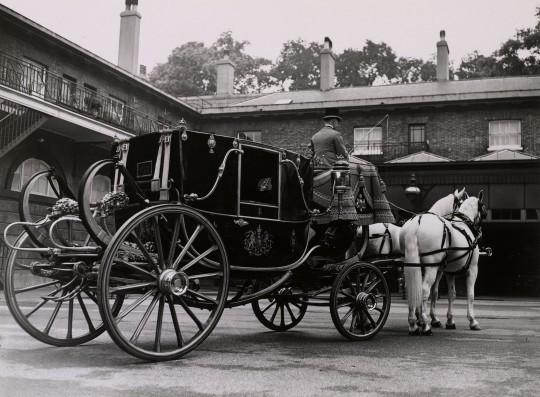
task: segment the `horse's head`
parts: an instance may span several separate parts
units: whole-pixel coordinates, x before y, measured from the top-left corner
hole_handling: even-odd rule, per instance
[[[469,218],[473,226],[477,227],[481,225],[482,220],[486,218],[487,214],[487,210],[485,205],[483,202],[483,191],[479,191],[478,197],[469,197],[465,199],[459,208],[459,212]]]
[[[454,203],[453,201],[453,210],[454,212],[458,210],[460,206],[463,202],[468,196],[466,192],[465,193],[465,188],[463,188],[460,193],[457,188],[453,194]]]

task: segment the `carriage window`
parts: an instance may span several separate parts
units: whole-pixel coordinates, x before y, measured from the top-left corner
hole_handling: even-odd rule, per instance
[[[354,150],[353,154],[358,155],[371,155],[382,154],[382,127],[365,127],[367,128],[361,127],[363,128],[354,128]]]
[[[35,173],[48,170],[51,167],[39,159],[31,158],[24,161],[17,169],[14,173],[11,186],[11,190],[20,192],[25,184]],[[47,178],[40,178],[34,185],[32,193],[44,196],[57,197],[46,179]]]
[[[521,124],[519,120],[499,120],[489,122],[489,146],[488,150],[510,149],[517,150],[522,150],[521,143]]]
[[[95,203],[102,199],[105,195],[111,191],[111,181],[108,177],[101,175],[97,175],[92,179],[91,191],[90,202]]]
[[[262,142],[261,137],[261,131],[247,131],[243,132],[238,132],[237,134],[237,138],[240,139],[248,140],[256,142]]]

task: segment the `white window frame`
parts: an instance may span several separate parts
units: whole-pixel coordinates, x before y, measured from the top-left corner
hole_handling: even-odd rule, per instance
[[[50,169],[49,165],[43,161],[35,158],[28,158],[20,164],[14,173],[11,185],[11,190],[20,192],[27,181],[36,173]],[[49,183],[44,176],[37,180],[34,185],[35,189],[30,192],[37,195],[57,198],[56,195]],[[29,168],[31,172],[27,172]],[[43,186],[43,190],[39,188]]]
[[[237,138],[240,139],[247,140],[260,143],[262,142],[262,135],[261,131],[241,131],[237,133]]]
[[[523,150],[521,143],[521,120],[494,120],[489,122],[489,144],[488,151],[495,151],[503,149],[516,150]]]
[[[382,146],[383,138],[383,134],[382,127],[354,127],[354,148],[353,155],[379,155],[383,153]]]

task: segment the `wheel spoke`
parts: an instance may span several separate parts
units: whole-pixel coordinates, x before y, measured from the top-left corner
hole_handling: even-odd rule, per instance
[[[110,288],[110,293],[112,294],[121,292],[125,292],[131,290],[148,287],[149,286],[156,286],[158,282],[152,281],[154,282],[147,282],[122,286],[114,287]]]
[[[53,285],[57,284],[59,282],[56,280],[54,280],[49,282],[41,284],[31,286],[15,290],[14,289],[15,294],[18,294],[26,292],[31,291],[38,289],[47,287]]]
[[[147,259],[149,263],[150,263],[158,275],[160,272],[160,268],[151,256],[148,251],[144,246],[144,245],[140,239],[137,235],[134,230],[130,232],[132,233],[131,234],[135,240],[136,243],[140,250]]]
[[[149,272],[145,270],[140,267],[133,264],[120,259],[115,259],[114,263],[119,264],[128,267],[132,270],[137,273],[142,274],[152,279],[156,279],[158,277],[153,273]]]
[[[269,308],[270,308],[274,305],[275,305],[277,301],[275,300],[273,300],[265,309],[260,312],[264,314]]]
[[[351,307],[349,311],[341,318],[341,323],[344,325],[347,320],[353,312],[354,309]]]
[[[173,269],[177,270],[180,263],[189,249],[198,235],[202,230],[204,228],[200,225],[197,225],[197,226],[193,233],[190,237],[186,244],[183,248],[181,252],[174,262],[172,266]]]
[[[154,231],[153,229],[154,234],[155,242],[158,254],[158,260],[159,264],[158,266],[163,269],[166,267],[165,259],[164,254],[161,236],[158,216],[154,216],[152,219],[153,227],[154,225]]]
[[[86,306],[83,299],[82,298],[79,293],[79,295],[77,295],[77,298],[86,321],[88,325],[90,333],[95,331],[95,327],[94,327],[90,317],[87,310]]]
[[[351,294],[346,292],[342,289],[339,289],[338,292],[339,293],[349,298],[354,301],[355,300],[355,296]]]
[[[174,303],[171,297],[167,297],[167,299],[169,306],[174,327],[177,340],[177,345],[178,347],[182,347],[184,346],[184,342],[178,320],[175,307],[174,308]]]
[[[214,277],[219,276],[219,277],[223,277],[223,272],[217,272],[213,273],[208,273],[196,275],[188,276],[188,278],[189,280],[202,278]]]
[[[204,301],[209,302],[215,305],[217,305],[217,300],[213,299],[202,294],[197,292],[190,289],[187,289],[186,292],[188,292],[193,295],[199,298]]]
[[[158,314],[157,318],[156,329],[154,345],[154,351],[159,352],[161,351],[161,336],[163,320],[164,305],[165,301],[165,296],[161,295],[159,299]]]
[[[353,333],[355,328],[355,322],[358,316],[355,310],[353,310],[353,313],[350,326],[349,327],[349,332]]]
[[[279,310],[280,306],[281,305],[277,304],[276,305],[275,309],[270,320],[271,323],[273,323],[277,314]]]
[[[291,318],[291,319],[293,323],[296,319],[296,318],[291,309],[288,302],[286,302],[284,306],[286,307],[289,314]]]
[[[372,282],[366,290],[365,292],[370,293],[374,288],[380,284],[382,280],[379,278],[373,281]]]
[[[159,299],[161,294],[158,291],[154,296],[151,303],[150,304],[146,310],[142,318],[133,334],[130,340],[131,343],[136,344],[139,337],[149,318],[155,306]]]
[[[97,299],[95,295],[91,293],[88,289],[84,289],[83,292],[97,305],[99,305]]]
[[[172,233],[171,239],[171,243],[167,260],[167,266],[172,266],[173,257],[177,247],[178,239],[180,228],[180,217],[176,215],[176,221],[175,221]]]
[[[280,304],[280,314],[281,320],[280,324],[283,328],[285,325],[285,314],[284,305],[282,304]]]
[[[365,315],[371,324],[374,329],[376,327],[376,323],[367,309],[366,309],[364,310],[363,311],[364,315]]]
[[[54,310],[44,330],[44,333],[48,335],[52,326],[54,322],[63,303],[62,301],[58,301],[56,305]],[[64,296],[65,294],[61,295]]]
[[[31,270],[31,269],[30,265],[27,265],[23,263],[15,263],[14,266],[20,268],[26,269],[27,270]]]
[[[66,337],[66,339],[72,339],[73,323],[73,299],[70,299],[68,305],[68,327]]]
[[[119,313],[115,318],[116,323],[118,323],[126,316],[137,307],[145,300],[154,293],[154,290],[150,290],[139,298],[120,313]]]
[[[213,245],[208,249],[202,253],[187,264],[182,267],[181,271],[185,272],[185,271],[195,264],[199,262],[199,261],[218,249],[217,245]]]
[[[191,318],[196,324],[201,332],[204,328],[204,327],[200,320],[199,320],[193,312],[189,307],[183,300],[180,296],[178,299],[182,307]]]

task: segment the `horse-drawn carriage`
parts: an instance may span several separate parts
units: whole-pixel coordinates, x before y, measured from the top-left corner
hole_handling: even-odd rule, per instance
[[[176,359],[196,348],[215,328],[224,309],[250,304],[258,320],[270,330],[284,331],[298,325],[310,305],[329,306],[332,319],[338,331],[348,339],[363,340],[375,336],[384,325],[390,310],[390,290],[380,267],[361,260],[368,243],[367,225],[373,220],[366,211],[360,240],[352,254],[346,254],[356,232],[345,243],[330,245],[322,242],[328,225],[322,219],[331,213],[341,218],[342,204],[350,191],[364,191],[369,196],[360,166],[355,173],[341,164],[326,172],[330,182],[331,197],[326,208],[312,210],[313,168],[310,160],[293,152],[254,142],[187,130],[181,127],[132,138],[114,145],[112,158],[95,163],[83,176],[77,197],[53,169],[32,176],[21,192],[20,207],[21,220],[6,227],[4,238],[11,249],[5,272],[5,295],[10,311],[21,327],[38,340],[57,346],[72,346],[92,340],[106,329],[117,345],[134,356],[153,361]],[[47,184],[58,199],[46,215],[36,217],[31,210],[31,196],[36,184]],[[17,228],[22,229],[15,241],[9,237]]]

